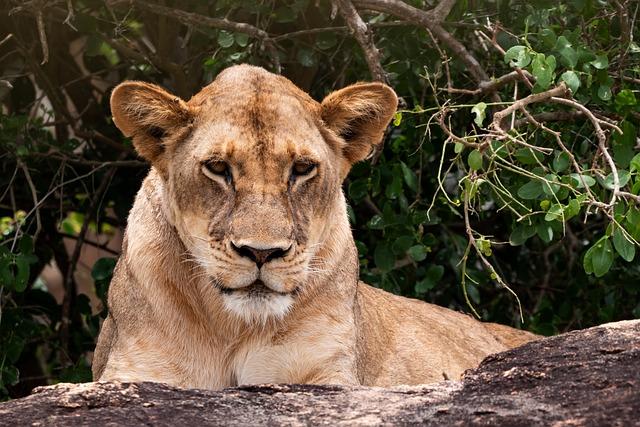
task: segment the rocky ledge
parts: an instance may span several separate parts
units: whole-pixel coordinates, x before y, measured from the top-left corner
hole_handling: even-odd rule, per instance
[[[226,425],[376,425],[383,424],[532,426],[536,425],[577,426],[640,425],[640,320],[618,322],[549,338],[489,357],[476,369],[468,372],[462,381],[449,381],[427,386],[382,388],[297,385],[272,385],[246,386],[217,391],[180,389],[153,383],[107,383],[61,384],[35,389],[31,396],[0,404],[0,425],[64,426],[127,425],[179,426]]]

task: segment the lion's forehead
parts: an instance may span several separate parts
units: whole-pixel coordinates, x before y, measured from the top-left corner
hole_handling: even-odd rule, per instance
[[[224,115],[198,120],[192,135],[191,151],[198,160],[204,160],[211,157],[221,157],[230,161],[243,162],[256,160],[262,162],[290,163],[293,159],[302,157],[322,161],[330,152],[317,126],[311,119],[305,120],[304,116],[295,110],[290,110],[288,115],[286,107],[281,107],[276,115],[272,112],[277,107],[272,107],[270,113],[245,111],[243,115]]]

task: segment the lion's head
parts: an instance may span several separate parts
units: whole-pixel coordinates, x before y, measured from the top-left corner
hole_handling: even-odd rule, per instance
[[[124,134],[132,137],[137,152],[153,165],[161,179],[165,215],[178,232],[188,254],[212,288],[219,292],[227,310],[247,320],[284,316],[315,274],[322,272],[337,244],[348,244],[350,237],[341,184],[353,163],[364,159],[381,140],[385,129],[396,110],[397,98],[392,89],[381,83],[360,83],[332,93],[319,104],[285,78],[256,67],[242,65],[229,68],[187,102],[154,85],[140,82],[124,82],[115,89],[110,100],[114,122]]]

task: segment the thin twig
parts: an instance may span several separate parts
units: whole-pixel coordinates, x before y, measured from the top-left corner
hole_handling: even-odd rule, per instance
[[[399,0],[355,0],[354,3],[359,9],[368,9],[392,15],[404,20],[411,21],[432,31],[434,35],[464,63],[471,74],[477,82],[481,82],[491,80],[476,58],[468,51],[464,45],[444,29],[437,17],[430,13],[407,4]]]
[[[49,50],[43,14],[43,9],[44,5],[41,3],[37,10],[36,15],[36,20],[39,38],[40,40],[43,58],[40,64],[41,66],[47,63],[49,59]]]
[[[550,98],[552,102],[570,106],[579,110],[589,119],[594,127],[597,139],[598,139],[598,146],[611,170],[613,177],[613,187],[612,196],[609,205],[612,209],[614,206],[620,191],[620,182],[617,168],[614,161],[609,153],[606,145],[607,139],[606,135],[601,126],[600,120],[587,108],[583,105],[573,100],[562,98],[554,97]]]
[[[71,300],[74,295],[73,283],[74,283],[73,277],[81,252],[91,220],[97,211],[99,204],[113,177],[118,168],[112,166],[105,174],[100,184],[96,190],[85,213],[85,217],[74,248],[66,273],[64,285],[65,291],[63,299],[61,320],[60,337],[62,350],[66,353],[69,342],[69,332],[71,305]]]
[[[84,240],[84,244],[87,244],[96,248],[104,251],[116,256],[120,255],[121,253],[108,247],[109,242],[101,243],[91,240],[85,237]],[[77,241],[79,238],[79,236],[61,232],[57,233],[63,237],[75,240]]]
[[[42,229],[42,225],[40,212],[39,205],[36,188],[33,182],[29,171],[26,165],[22,161],[21,159],[17,159],[17,165],[20,167],[24,174],[30,190],[34,205],[36,220],[36,230],[33,235],[33,241],[36,242],[39,234]]]

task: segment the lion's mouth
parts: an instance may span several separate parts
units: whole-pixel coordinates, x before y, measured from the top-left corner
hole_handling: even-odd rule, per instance
[[[263,283],[265,282],[259,279],[249,285],[239,288],[231,288],[223,286],[220,286],[220,289],[223,294],[235,294],[242,293],[248,296],[253,297],[259,297],[273,294],[282,295],[289,295],[297,293],[297,288],[290,292],[281,292],[274,290]]]

